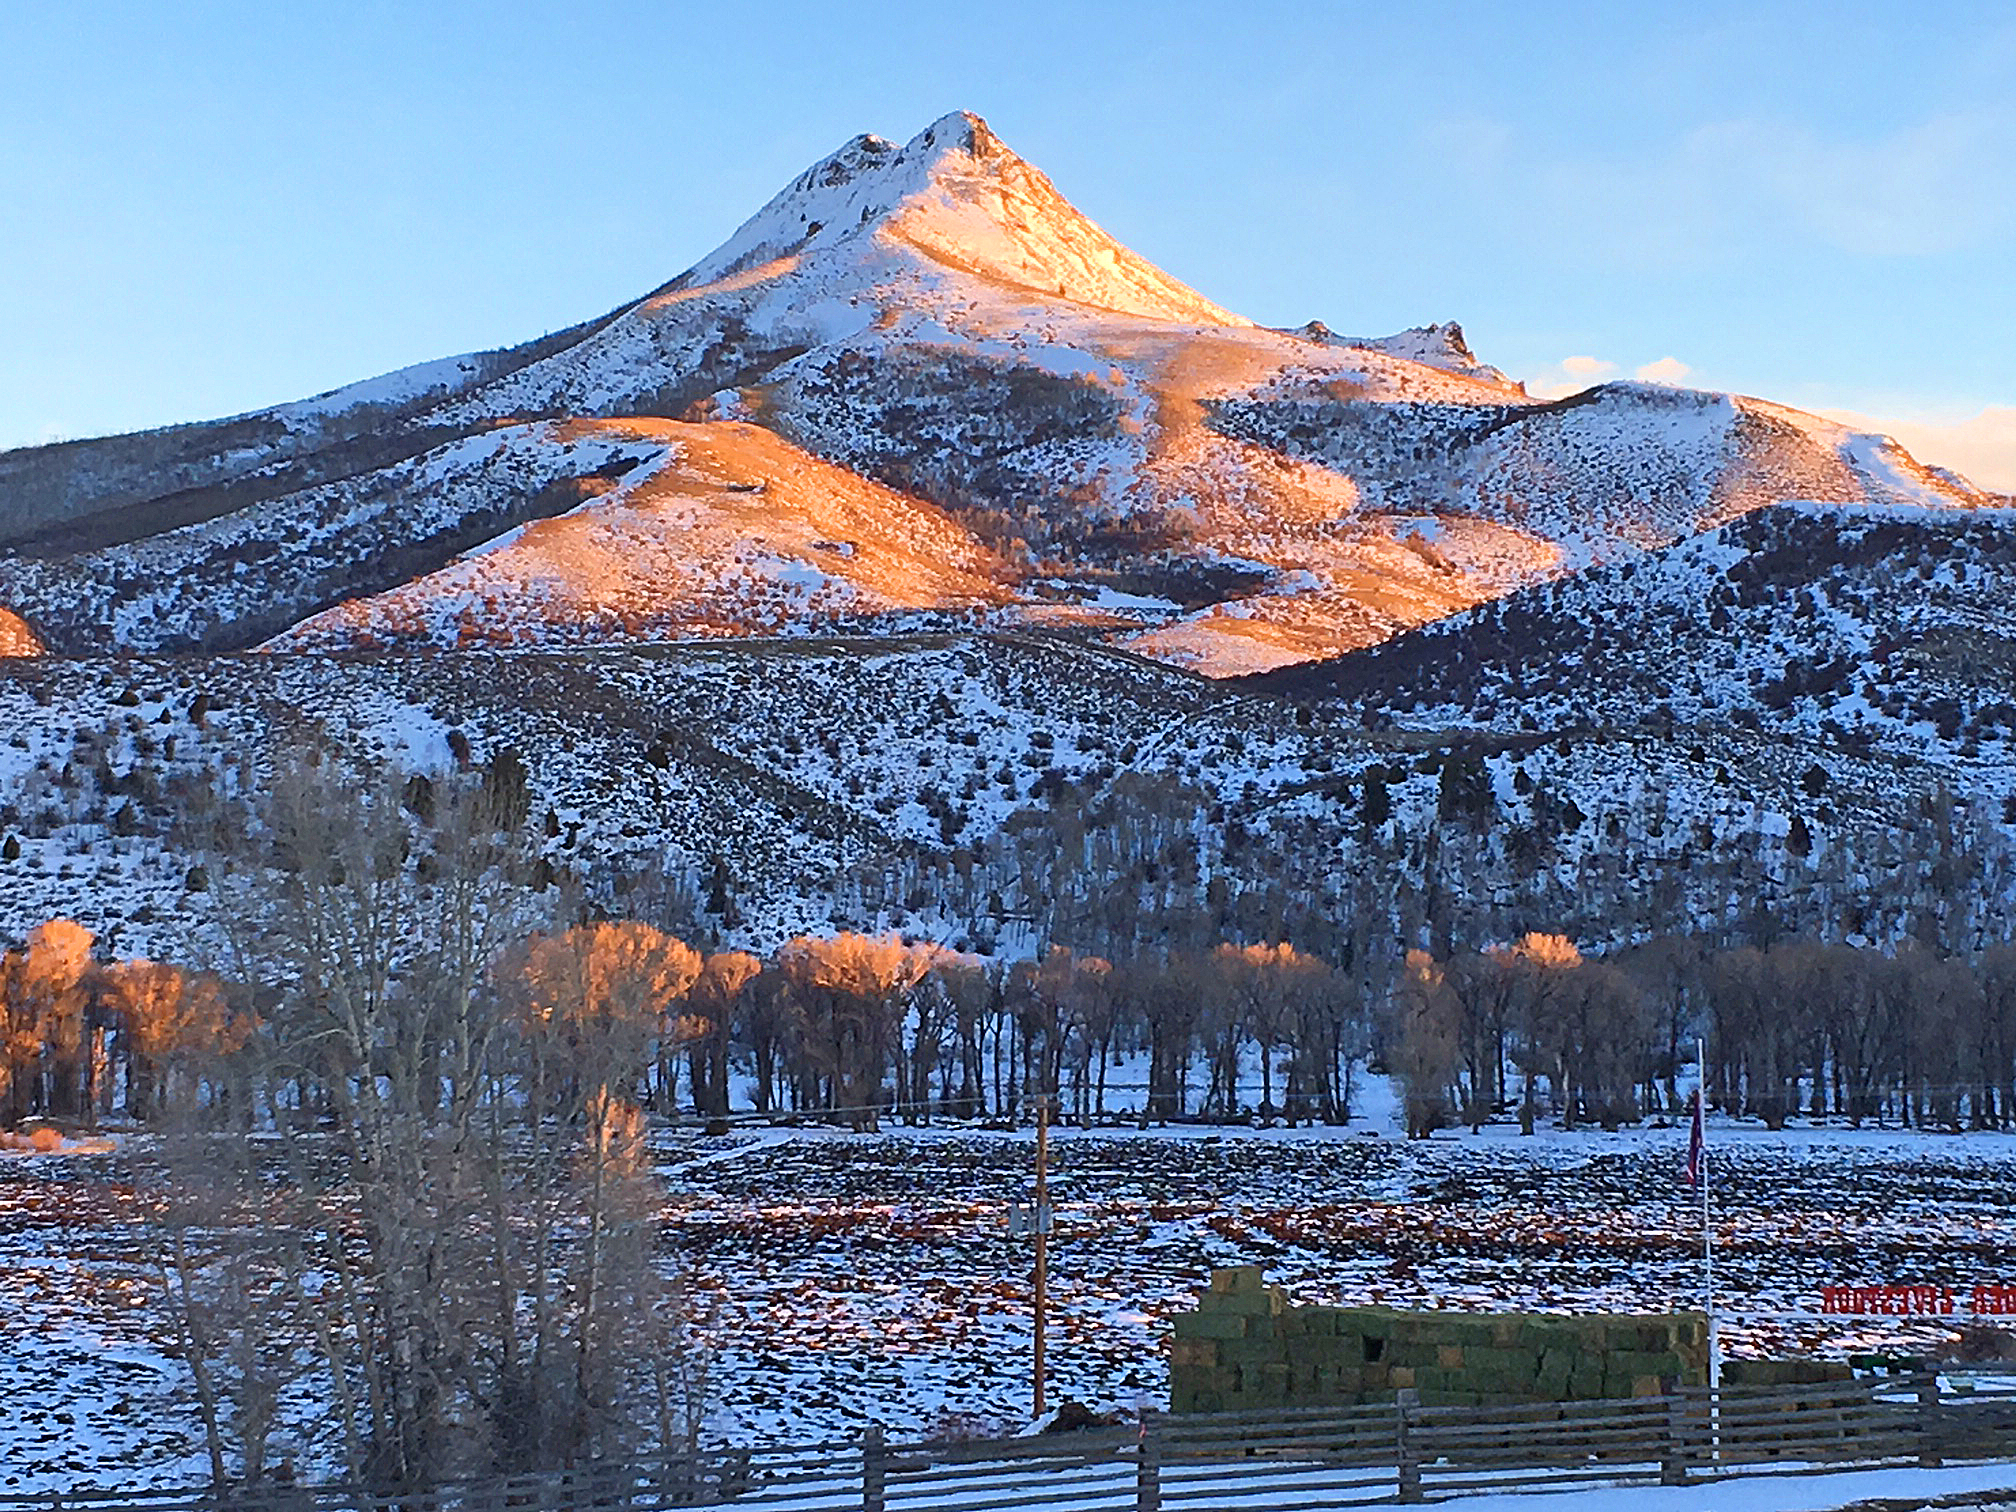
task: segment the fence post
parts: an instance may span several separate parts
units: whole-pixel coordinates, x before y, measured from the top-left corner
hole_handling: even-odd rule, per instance
[[[1688,1483],[1688,1460],[1686,1440],[1685,1401],[1677,1378],[1668,1377],[1661,1382],[1665,1405],[1665,1424],[1660,1484],[1670,1486],[1682,1486]]]
[[[1137,1453],[1137,1489],[1136,1512],[1161,1512],[1160,1465],[1162,1448],[1159,1426],[1160,1413],[1151,1408],[1143,1408],[1140,1417],[1140,1429]]]
[[[1920,1446],[1918,1462],[1921,1467],[1933,1468],[1942,1465],[1943,1426],[1938,1375],[1934,1371],[1919,1377],[1917,1388],[1917,1411]]]
[[[1420,1503],[1423,1499],[1420,1462],[1410,1430],[1410,1417],[1419,1400],[1418,1391],[1410,1387],[1396,1391],[1396,1456],[1398,1499],[1401,1503]]]
[[[883,1430],[880,1425],[871,1423],[864,1432],[862,1450],[863,1512],[885,1512],[886,1500],[886,1453]]]

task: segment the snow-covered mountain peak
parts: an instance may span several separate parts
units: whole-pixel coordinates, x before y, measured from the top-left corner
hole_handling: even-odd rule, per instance
[[[979,116],[956,111],[934,122],[902,146],[874,134],[857,137],[798,176],[715,251],[675,282],[674,289],[701,288],[783,260],[858,256],[863,238],[897,255],[923,255],[931,265],[1000,285],[1131,315],[1203,325],[1250,325],[1129,251],[1065,200],[1045,175],[1004,145]]]

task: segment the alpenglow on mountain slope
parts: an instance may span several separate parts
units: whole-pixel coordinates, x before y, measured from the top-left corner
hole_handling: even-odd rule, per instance
[[[2016,509],[1874,437],[1756,399],[1629,383],[1542,402],[1477,358],[1453,324],[1373,340],[1244,321],[1126,251],[969,116],[951,116],[904,146],[863,137],[806,172],[698,266],[629,307],[521,348],[452,358],[233,420],[0,455],[0,942],[65,914],[119,950],[216,964],[246,880],[227,835],[289,771],[330,761],[369,779],[475,779],[516,796],[539,870],[594,910],[673,920],[686,935],[767,950],[800,930],[898,930],[1004,962],[1062,942],[1114,960],[1221,939],[1290,942],[1377,982],[1408,947],[1564,931],[1593,951],[1678,933],[1753,944],[1787,931],[1969,949],[2004,930],[2016,895]]]
[[[581,646],[676,638],[881,633],[927,626],[1045,627],[1218,676],[1330,658],[1584,566],[1627,560],[1787,499],[1862,507],[1966,508],[1994,501],[1961,479],[1920,466],[1891,442],[1756,400],[1630,383],[1541,402],[1474,357],[1453,324],[1373,340],[1260,328],[1121,247],[971,115],[952,114],[904,145],[862,136],[804,172],[696,267],[622,310],[520,348],[437,361],[302,402],[219,422],[0,454],[0,602],[7,653]]]

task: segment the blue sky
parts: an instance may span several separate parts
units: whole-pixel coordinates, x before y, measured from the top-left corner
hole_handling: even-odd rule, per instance
[[[905,138],[950,109],[974,109],[1088,213],[1144,255],[1252,318],[1372,334],[1453,317],[1485,360],[1554,388],[1641,370],[1891,422],[1910,443],[2016,485],[2016,8],[2005,5],[1457,5],[769,4],[255,4],[43,5],[0,0],[0,446],[214,416],[310,393],[417,360],[518,341],[616,306],[693,263],[795,172],[862,129]]]

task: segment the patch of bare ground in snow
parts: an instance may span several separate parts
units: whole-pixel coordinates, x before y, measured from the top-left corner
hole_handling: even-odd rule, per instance
[[[91,1153],[56,1155],[0,1154],[0,1380],[6,1383],[8,1406],[0,1421],[0,1497],[90,1484],[130,1489],[144,1485],[193,1483],[204,1475],[200,1436],[185,1374],[168,1341],[159,1310],[159,1279],[147,1226],[155,1211],[142,1175],[124,1154],[100,1150]]]
[[[11,611],[0,607],[0,657],[29,657],[44,654],[45,647],[27,623]]]
[[[874,616],[935,610],[969,617],[1011,599],[1007,567],[942,510],[817,459],[757,425],[636,420],[569,422],[564,437],[596,436],[661,445],[664,459],[565,515],[531,524],[482,550],[389,592],[345,603],[303,623],[273,643],[273,650],[309,650],[413,643],[460,646],[772,634]]]

